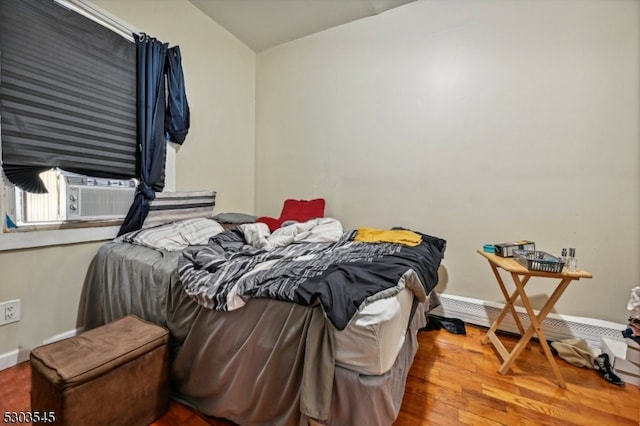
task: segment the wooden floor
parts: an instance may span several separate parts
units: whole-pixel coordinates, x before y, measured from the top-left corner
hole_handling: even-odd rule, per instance
[[[456,335],[443,330],[419,333],[420,347],[409,375],[401,411],[395,425],[400,426],[433,425],[536,425],[596,425],[603,426],[640,425],[640,389],[632,385],[617,386],[605,381],[596,371],[576,367],[558,358],[558,364],[567,383],[567,390],[557,386],[540,346],[536,343],[531,344],[517,360],[513,371],[503,376],[497,373],[499,365],[498,357],[491,345],[483,345],[479,342],[486,330],[467,324],[467,335]],[[0,413],[29,410],[30,370],[27,362],[0,372]],[[205,417],[182,405],[172,401],[170,411],[152,425],[157,426],[214,425],[219,426],[232,425],[227,421]],[[517,341],[510,336],[502,336],[510,349]]]

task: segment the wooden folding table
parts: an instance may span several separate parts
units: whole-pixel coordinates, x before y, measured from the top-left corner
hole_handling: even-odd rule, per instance
[[[580,270],[569,272],[565,271],[558,273],[541,272],[527,269],[513,258],[505,258],[480,250],[476,251],[487,259],[506,301],[505,306],[484,337],[481,343],[486,344],[491,341],[501,357],[503,362],[498,372],[505,375],[535,333],[561,388],[567,388],[547,342],[541,324],[570,283],[583,278],[592,278],[592,273]],[[540,277],[559,280],[557,286],[540,311],[536,315],[525,291],[525,287],[531,277]],[[511,352],[507,350],[496,334],[497,329],[507,314],[511,314],[519,330],[521,338]],[[531,325],[525,330],[514,308],[514,302],[520,298],[530,319]],[[502,269],[510,274],[515,285],[515,291],[509,294],[498,268]]]

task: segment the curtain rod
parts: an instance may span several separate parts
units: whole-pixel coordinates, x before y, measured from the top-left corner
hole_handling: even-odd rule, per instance
[[[121,19],[86,0],[54,0],[55,3],[65,8],[80,14],[109,29],[113,31],[128,40],[134,42],[133,34],[143,35],[144,33]]]

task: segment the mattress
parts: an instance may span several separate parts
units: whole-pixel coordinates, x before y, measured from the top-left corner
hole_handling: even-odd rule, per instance
[[[371,302],[358,312],[344,330],[333,329],[337,365],[368,375],[380,375],[386,373],[393,365],[404,343],[411,312],[414,297],[412,291],[405,287],[395,296]],[[401,279],[405,280],[418,279],[414,271],[410,271]]]

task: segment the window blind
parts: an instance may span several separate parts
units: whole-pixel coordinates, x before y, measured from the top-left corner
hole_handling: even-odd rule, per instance
[[[0,5],[0,87],[1,141],[3,168],[8,179],[23,189],[33,184],[41,170],[56,167],[69,171],[100,177],[131,178],[136,175],[136,48],[134,44],[87,18],[56,4],[51,0],[1,0]]]

